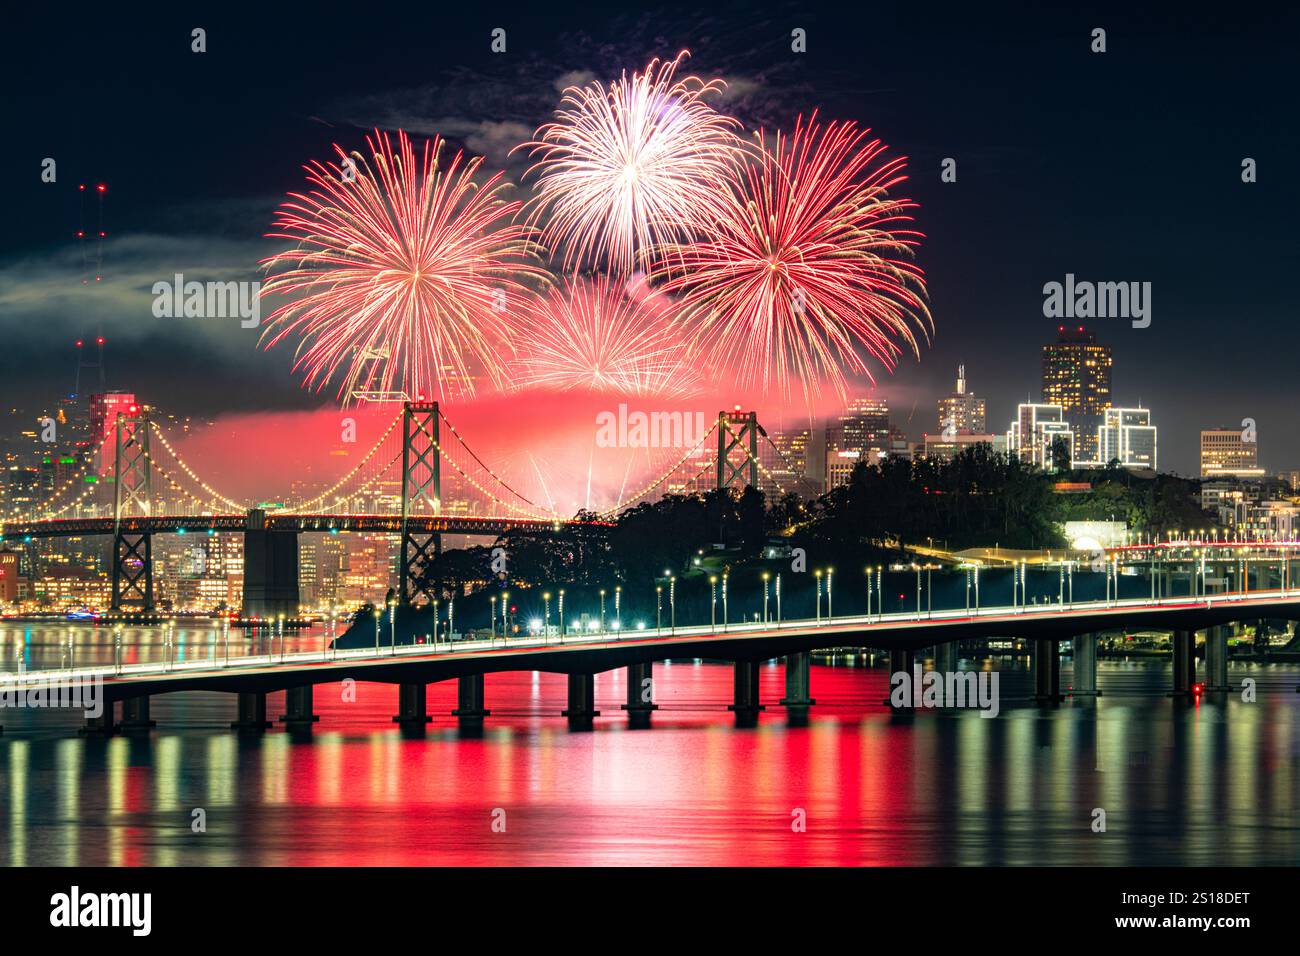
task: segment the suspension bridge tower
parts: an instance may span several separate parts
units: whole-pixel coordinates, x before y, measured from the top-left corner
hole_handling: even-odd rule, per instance
[[[717,424],[718,445],[716,464],[716,488],[720,490],[734,488],[742,490],[746,485],[759,488],[758,465],[758,437],[766,434],[758,423],[756,411],[740,412],[740,406],[735,406],[734,410],[719,412]]]
[[[114,612],[128,609],[153,610],[153,588],[150,532],[131,532],[123,528],[123,518],[148,517],[152,511],[152,471],[150,449],[150,425],[147,410],[142,406],[132,406],[128,414],[118,413],[116,420],[116,448],[114,478],[114,550],[112,568],[112,592],[111,607]]]
[[[399,563],[399,599],[402,604],[430,603],[435,597],[429,575],[430,566],[441,550],[441,532],[413,530],[410,520],[414,513],[426,509],[434,515],[441,515],[441,482],[440,413],[438,402],[406,401],[403,412],[402,478],[401,524]]]

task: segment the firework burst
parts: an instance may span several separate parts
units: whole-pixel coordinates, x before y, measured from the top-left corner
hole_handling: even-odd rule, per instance
[[[678,334],[655,299],[632,295],[634,284],[601,276],[588,281],[571,277],[544,299],[535,300],[527,345],[522,349],[514,380],[519,387],[538,387],[561,391],[581,389],[659,398],[684,397],[696,393],[699,383]]]
[[[761,386],[765,394],[773,384],[783,397],[789,395],[791,378],[798,380],[809,405],[825,383],[847,396],[847,373],[871,375],[864,352],[892,371],[903,343],[919,355],[916,332],[930,333],[930,317],[924,301],[924,273],[909,260],[922,235],[908,228],[915,202],[888,196],[889,189],[905,180],[905,158],[880,162],[885,146],[849,121],[819,126],[815,112],[806,123],[801,116],[791,136],[758,137],[759,151],[722,189],[725,210],[699,242],[667,244],[659,249],[653,274],[662,292],[682,294],[680,316],[705,367],[735,366],[742,384]]]
[[[338,395],[346,402],[363,392],[405,392],[409,397],[473,394],[475,376],[481,373],[500,386],[509,355],[507,317],[523,312],[532,296],[527,280],[544,280],[530,228],[513,222],[522,204],[501,198],[506,185],[499,174],[477,184],[478,159],[465,160],[459,151],[443,166],[441,138],[426,142],[420,156],[406,133],[398,132],[395,146],[387,134],[378,132],[366,139],[372,162],[358,151],[350,156],[337,146],[340,164],[312,163],[305,167],[311,188],[306,194],[293,193],[279,208],[271,237],[295,240],[298,246],[262,260],[270,275],[262,290],[294,297],[272,313],[262,339],[268,349],[290,336],[299,339],[294,370],[305,373],[304,385],[319,390],[342,373]]]
[[[690,237],[699,222],[720,212],[717,184],[743,154],[743,144],[733,132],[740,123],[715,111],[705,98],[725,87],[719,79],[705,82],[694,76],[676,79],[676,70],[688,53],[684,51],[671,61],[652,60],[644,72],[626,76],[606,87],[599,83],[566,89],[556,121],[538,128],[535,141],[523,145],[537,159],[529,172],[538,176],[529,222],[547,219],[542,239],[550,248],[565,247],[564,269],[584,261],[605,263],[623,275],[633,270],[653,246]]]

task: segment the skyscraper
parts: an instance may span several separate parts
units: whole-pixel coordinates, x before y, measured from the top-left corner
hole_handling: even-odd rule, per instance
[[[1257,446],[1254,429],[1228,428],[1221,427],[1202,430],[1200,434],[1200,477],[1232,476],[1237,477],[1258,477],[1263,475],[1263,470],[1258,465]]]
[[[1097,462],[1103,466],[1115,460],[1125,467],[1156,470],[1157,464],[1157,429],[1151,424],[1150,411],[1144,408],[1112,408],[1105,410],[1103,424],[1098,434],[1099,456]]]
[[[1076,436],[1064,416],[1064,411],[1059,405],[1024,403],[1017,406],[1017,417],[1012,421],[1007,436],[1008,453],[1017,455],[1027,463],[1048,469],[1068,466],[1077,456],[1077,446]],[[1056,462],[1053,447],[1056,439],[1064,440],[1071,462]]]
[[[967,388],[964,365],[959,365],[955,391],[938,401],[938,418],[940,435],[947,436],[978,434],[983,434],[986,426],[985,401],[974,396]]]
[[[1075,455],[1079,460],[1094,461],[1098,459],[1098,430],[1104,423],[1104,411],[1111,406],[1111,380],[1112,358],[1110,346],[1097,345],[1095,334],[1080,326],[1075,327],[1059,326],[1057,342],[1042,346],[1042,403],[1060,407],[1075,436]]]

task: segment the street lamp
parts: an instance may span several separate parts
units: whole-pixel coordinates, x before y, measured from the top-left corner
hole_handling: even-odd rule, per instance
[[[509,633],[508,602],[509,592],[503,592],[501,596],[501,605],[503,625],[503,640],[508,639]]]
[[[834,569],[828,568],[826,574],[827,574],[826,581],[827,607],[828,614],[827,615],[828,623],[833,617],[833,599],[832,588]]]
[[[821,569],[816,569],[814,573],[816,581],[816,605],[815,622],[820,625],[821,615],[821,606],[822,590],[821,579],[822,573]]]
[[[390,653],[395,656],[395,601],[390,599],[388,602],[388,609],[390,620]],[[283,652],[283,634],[281,640],[282,654]]]
[[[781,593],[781,576],[779,572],[775,579],[776,616],[777,620],[777,625],[779,628],[782,620]]]
[[[657,584],[656,587],[656,631],[661,631],[662,603],[662,586]]]
[[[769,594],[769,581],[770,577],[769,573],[765,571],[762,575],[763,585],[763,612],[762,619],[765,626],[768,622]]]
[[[669,575],[669,582],[670,612],[670,625],[673,633],[675,636],[675,575]]]
[[[717,583],[718,579],[716,575],[710,575],[709,579],[711,591],[711,629],[716,631]]]
[[[378,656],[379,652],[379,647],[380,625],[382,613],[379,607],[375,607],[373,612],[375,624],[375,655]]]
[[[497,597],[493,594],[490,598],[490,644],[495,642],[495,630],[496,608]]]
[[[605,631],[605,602],[606,590],[602,587],[599,591],[600,603],[600,630],[603,634]]]
[[[543,631],[543,643],[546,644],[549,631],[549,612],[550,592],[543,592],[544,608]]]
[[[562,643],[565,632],[564,615],[564,599],[565,593],[564,589],[558,589],[558,620],[557,625],[559,640]]]
[[[728,589],[729,569],[724,569],[722,580],[722,586],[721,590],[724,614],[723,617],[723,628],[724,632],[728,629],[729,621]]]
[[[621,586],[615,586],[615,622],[621,622]]]

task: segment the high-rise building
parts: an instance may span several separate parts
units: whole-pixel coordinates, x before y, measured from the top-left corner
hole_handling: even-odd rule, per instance
[[[1012,422],[1007,435],[1007,449],[1010,454],[1018,455],[1022,461],[1044,468],[1065,467],[1075,460],[1077,448],[1073,429],[1065,418],[1064,410],[1060,405],[1023,403],[1018,406],[1016,419]],[[1054,442],[1058,438],[1066,441],[1070,456],[1070,463],[1055,461],[1053,453]]]
[[[113,462],[116,448],[114,438],[117,415],[131,416],[138,407],[133,393],[121,391],[110,391],[90,396],[89,405],[91,431],[89,436],[91,444],[90,450],[92,454],[101,453],[102,457],[97,463],[101,471]]]
[[[832,424],[828,441],[834,441],[840,448],[864,452],[870,449],[884,447],[889,429],[889,408],[886,398],[853,398],[839,417],[837,422]]]
[[[1200,473],[1202,478],[1224,476],[1253,477],[1263,476],[1264,472],[1258,465],[1256,434],[1254,429],[1228,428],[1217,427],[1200,431]]]
[[[825,435],[823,486],[827,490],[847,481],[853,469],[861,461],[876,463],[882,452],[888,453],[892,436],[890,431],[888,401],[882,398],[865,397],[853,399],[840,415],[827,424]]]
[[[985,402],[968,391],[964,365],[959,365],[955,391],[938,401],[938,418],[940,434],[949,438],[958,435],[984,434],[986,425]]]
[[[1111,381],[1112,359],[1110,346],[1097,345],[1096,335],[1082,327],[1059,326],[1057,342],[1042,346],[1042,403],[1060,407],[1077,439],[1076,455],[1081,460],[1096,461],[1098,457],[1098,429],[1104,424],[1104,411],[1111,406]]]
[[[1150,410],[1143,408],[1112,408],[1105,409],[1103,423],[1097,435],[1098,456],[1096,461],[1103,466],[1115,460],[1124,467],[1156,470],[1157,466],[1157,431],[1150,419]]]

